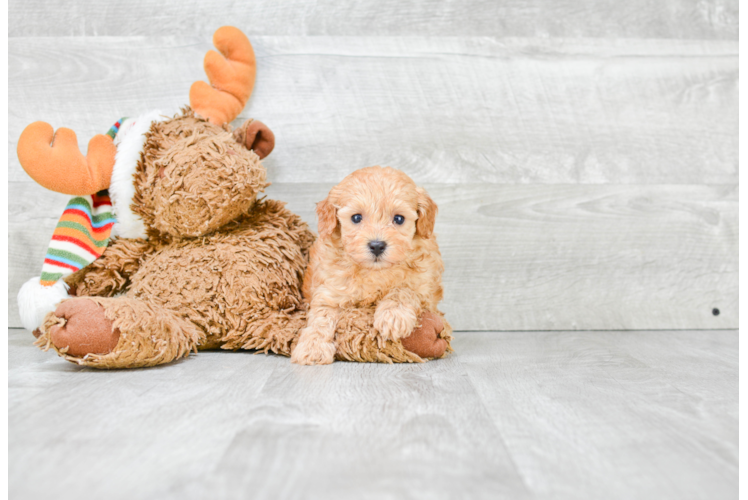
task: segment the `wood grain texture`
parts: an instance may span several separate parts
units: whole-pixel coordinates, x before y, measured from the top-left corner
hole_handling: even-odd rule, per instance
[[[740,420],[740,498],[748,498],[748,420]],[[741,396],[741,400],[745,400],[745,396]],[[746,403],[741,403],[741,407]]]
[[[738,207],[736,186],[626,185],[424,185],[439,206],[436,229],[445,264],[443,308],[456,330],[527,330],[733,328],[738,326]],[[9,291],[10,325],[20,325],[14,300],[21,283],[38,274],[49,239],[66,199],[56,195],[53,202],[38,203],[44,189],[30,182],[10,184],[19,204],[11,206],[9,257],[11,261]],[[288,207],[316,228],[315,203],[325,198],[332,184],[278,184],[267,189],[268,197],[288,201]],[[711,314],[714,308],[721,310],[718,316]]]
[[[355,168],[386,163],[405,169],[419,182],[461,183],[576,184],[731,184],[738,180],[738,59],[737,42],[661,40],[640,41],[409,37],[253,37],[259,68],[255,93],[238,121],[250,116],[264,120],[275,132],[278,146],[266,162],[276,182],[336,182]],[[37,119],[76,130],[82,149],[91,136],[106,130],[117,118],[159,109],[171,114],[186,103],[190,83],[204,78],[200,61],[210,46],[209,37],[54,38],[12,38],[9,42],[9,180],[27,180],[15,156],[16,141],[25,126]]]
[[[285,358],[244,353],[204,353],[183,362],[152,370],[94,372],[68,364],[48,353],[24,353],[26,363],[16,366],[10,377],[12,498],[44,497],[54,484],[60,498],[102,497],[113,498],[390,498],[405,490],[414,498],[453,498],[457,492],[475,498],[529,498],[500,437],[455,358],[418,366],[389,366],[342,363],[310,370],[292,364]],[[19,351],[29,351],[30,333],[12,330],[13,345]],[[45,481],[28,481],[29,475],[44,474]]]
[[[9,4],[9,36],[56,36],[211,35],[215,28],[228,23],[239,27],[250,35],[328,35],[365,36],[400,35],[563,37],[722,39],[738,39],[738,0],[663,0],[656,2],[644,0],[530,0],[497,2],[476,0],[470,1],[451,0],[445,1],[357,0],[342,2],[331,0],[293,0],[280,3],[269,0],[242,1],[225,0],[207,2],[194,0],[153,2],[139,0],[102,5],[94,0],[78,0],[74,2],[31,0],[12,0]]]
[[[474,335],[461,334],[455,344],[461,363],[501,432],[524,481],[537,498],[569,499],[592,498],[621,499],[669,499],[738,498],[738,331],[686,332],[606,332]]]
[[[242,353],[204,352],[168,366],[142,370],[101,372],[80,368],[33,347],[30,332],[9,330],[9,494],[11,498],[254,498],[326,498],[655,499],[736,498],[738,482],[738,331],[455,333],[455,353],[445,359],[420,365],[387,366],[344,363],[314,368],[291,365],[286,358]]]
[[[277,148],[266,161],[274,198],[291,201],[291,208],[314,225],[313,203],[323,198],[329,187],[356,168],[376,164],[396,166],[430,188],[442,207],[438,228],[447,266],[444,307],[458,330],[497,330],[656,328],[736,328],[737,314],[738,50],[735,41],[401,37],[309,37],[253,36],[260,68],[255,94],[238,122],[251,115],[268,123],[276,133]],[[21,283],[37,274],[51,233],[65,200],[32,184],[18,163],[14,147],[23,127],[36,119],[75,129],[82,149],[92,135],[103,132],[118,118],[158,108],[173,114],[186,102],[190,83],[203,77],[200,61],[211,45],[208,37],[11,38],[9,44],[9,90],[10,326],[20,325],[14,300]]]
[[[586,330],[605,329],[738,328],[738,203],[736,186],[522,185],[424,185],[439,206],[436,228],[445,265],[443,308],[456,330]],[[282,185],[270,186],[269,196],[289,201],[289,207],[306,220],[315,220],[314,203],[323,199],[332,185]],[[721,314],[714,316],[713,309],[718,308]]]
[[[738,291],[739,309],[741,313],[738,319],[738,328],[744,329],[748,330],[748,228],[748,184],[741,183],[738,187],[739,208],[738,222],[738,279],[739,287]]]

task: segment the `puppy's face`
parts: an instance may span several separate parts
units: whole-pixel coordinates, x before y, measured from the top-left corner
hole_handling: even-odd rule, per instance
[[[344,251],[359,265],[370,268],[386,268],[402,262],[412,249],[415,238],[428,238],[432,234],[437,207],[425,191],[419,187],[404,173],[388,167],[371,167],[355,171],[332,189],[327,199],[317,205],[320,238],[335,238],[342,246]]]

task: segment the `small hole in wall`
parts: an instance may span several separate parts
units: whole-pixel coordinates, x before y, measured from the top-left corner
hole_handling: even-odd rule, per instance
[[[718,316],[720,314],[720,310],[717,308],[713,308],[712,311],[712,313],[714,316]]]

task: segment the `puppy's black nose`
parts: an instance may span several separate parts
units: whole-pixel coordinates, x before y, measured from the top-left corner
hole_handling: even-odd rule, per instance
[[[379,240],[369,241],[368,245],[372,253],[377,257],[382,254],[385,250],[387,245],[385,242]]]

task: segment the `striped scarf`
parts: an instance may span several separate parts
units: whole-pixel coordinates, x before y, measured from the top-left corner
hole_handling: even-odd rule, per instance
[[[40,282],[42,286],[52,286],[59,280],[85,267],[102,255],[108,244],[112,229],[116,221],[112,209],[112,204],[107,190],[102,190],[94,195],[76,196],[69,201],[55,229],[43,264]],[[106,134],[114,139],[125,117],[116,122]]]
[[[60,279],[81,269],[100,257],[108,245],[112,228],[116,221],[112,213],[112,205],[107,191],[103,190],[93,195],[75,197],[70,200],[57,225],[44,260],[40,282],[45,286],[50,286]]]

